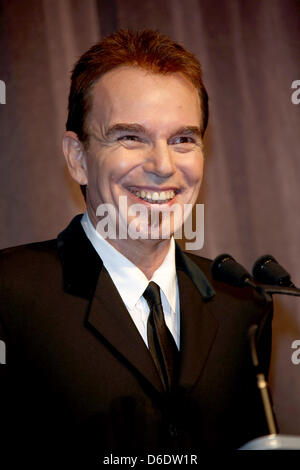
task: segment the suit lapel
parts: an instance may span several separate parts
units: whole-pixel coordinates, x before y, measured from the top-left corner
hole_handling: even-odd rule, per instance
[[[181,322],[180,345],[181,357],[180,362],[179,383],[180,387],[189,388],[193,386],[199,377],[208,357],[212,345],[218,329],[218,323],[211,311],[211,306],[210,302],[204,302],[197,288],[186,273],[180,270],[177,272],[180,298],[180,314]]]
[[[207,360],[212,345],[218,329],[218,322],[214,316],[211,308],[212,304],[211,299],[215,296],[215,292],[211,285],[198,266],[182,251],[178,245],[176,245],[176,262],[180,301],[180,347],[181,355],[179,377],[179,385],[184,388],[189,388],[193,386],[199,377]]]
[[[120,360],[126,361],[128,367],[133,367],[154,386],[157,390],[162,391],[162,385],[151,356],[146,346],[128,312],[117,290],[97,253],[85,234],[80,222],[82,215],[77,215],[66,229],[58,235],[57,243],[63,269],[64,288],[66,292],[87,299],[87,311],[86,324],[103,341],[119,355]]]
[[[100,273],[94,296],[91,303],[87,319],[88,324],[102,336],[105,340],[109,342],[117,354],[122,355],[129,367],[133,367],[153,385],[158,391],[162,391],[163,387],[151,356],[148,349],[145,344],[127,310],[107,271],[104,267]]]
[[[81,221],[82,213],[74,218],[65,230],[58,235],[57,240],[57,246],[62,265],[63,275],[64,290],[70,294],[90,300],[94,293],[98,278],[100,272],[103,264],[95,249],[86,236],[80,221]]]

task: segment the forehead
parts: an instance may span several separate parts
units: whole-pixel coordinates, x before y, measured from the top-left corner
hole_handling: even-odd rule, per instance
[[[183,120],[189,119],[194,122],[184,123],[192,125],[199,124],[201,116],[200,105],[200,100],[196,87],[181,73],[175,73],[163,74],[150,72],[140,67],[132,66],[121,66],[104,74],[95,84],[92,91],[92,100],[91,119],[98,119],[115,120],[120,121],[125,120],[125,122],[147,120],[147,116],[158,114],[156,115],[157,120],[165,118],[170,119],[172,115],[178,120],[180,114]]]

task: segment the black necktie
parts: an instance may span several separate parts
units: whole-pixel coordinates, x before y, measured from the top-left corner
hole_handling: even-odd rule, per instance
[[[147,327],[148,346],[162,381],[166,390],[170,391],[175,384],[176,378],[176,372],[178,360],[178,350],[176,344],[172,335],[166,324],[162,307],[160,294],[160,290],[157,284],[151,281],[148,286],[143,295],[149,306],[150,310]]]

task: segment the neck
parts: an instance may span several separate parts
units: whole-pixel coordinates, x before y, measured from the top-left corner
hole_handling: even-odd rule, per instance
[[[170,239],[140,239],[134,240],[129,237],[125,239],[118,238],[114,239],[106,238],[106,241],[112,245],[117,250],[125,256],[143,272],[148,280],[152,277],[154,272],[158,269],[167,255],[170,245]],[[97,218],[94,211],[93,212],[87,203],[87,210],[91,223],[97,231]]]
[[[116,249],[140,269],[145,275],[147,279],[151,279],[152,275],[159,267],[161,265],[167,254],[170,246],[170,239],[140,239],[134,240],[128,237],[127,239],[112,239],[106,238],[107,243],[108,242]],[[96,231],[97,229],[97,219],[93,212],[87,208],[90,220]]]
[[[170,245],[170,239],[156,240],[118,240],[120,239],[112,240],[106,239],[111,245],[125,256],[143,272],[148,280],[152,277],[154,272],[157,270],[164,260],[168,252]]]

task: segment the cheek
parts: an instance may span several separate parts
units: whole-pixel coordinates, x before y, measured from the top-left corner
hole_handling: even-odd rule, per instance
[[[186,162],[186,163],[182,165],[182,171],[184,175],[186,182],[186,183],[191,189],[193,188],[198,189],[198,187],[200,187],[202,179],[203,173],[203,157],[198,157],[196,158],[190,162]]]
[[[102,158],[102,161],[100,162],[99,169],[106,179],[112,182],[121,183],[127,176],[132,174],[133,172],[137,172],[141,165],[143,158],[140,150],[139,152],[132,150],[130,150],[120,147],[119,148],[112,150]]]
[[[89,186],[93,186],[94,190],[97,185],[99,190],[109,182],[112,178],[114,170],[113,159],[107,158],[108,156],[104,155],[98,156],[100,155],[90,155],[90,159],[87,166],[88,174],[88,180]]]
[[[131,164],[129,159],[123,158],[117,158],[119,159],[115,159],[105,168],[107,169],[106,173],[110,176],[110,179],[115,182],[118,182],[128,175],[132,170],[133,165]]]

